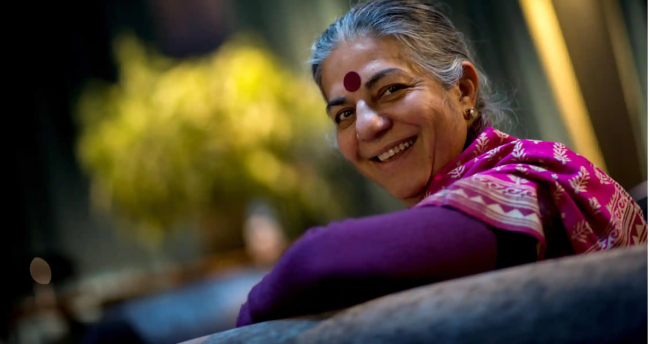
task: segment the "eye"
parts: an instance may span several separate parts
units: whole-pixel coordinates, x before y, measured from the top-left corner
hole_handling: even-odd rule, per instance
[[[381,95],[381,96],[392,95],[402,89],[406,88],[406,86],[405,85],[401,85],[397,84],[399,85],[392,85],[386,88]]]
[[[335,118],[335,122],[338,123],[347,119],[353,115],[353,112],[350,110],[346,110],[337,114]]]

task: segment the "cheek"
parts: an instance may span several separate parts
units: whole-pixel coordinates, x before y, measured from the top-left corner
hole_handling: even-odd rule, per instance
[[[437,159],[435,169],[440,168],[461,153],[464,145],[467,129],[464,119],[452,109],[446,108],[441,109],[444,113],[437,122],[435,133],[437,145],[436,152]]]
[[[408,104],[412,105],[409,111],[403,116],[412,124],[417,125],[428,131],[439,127],[442,121],[443,123],[447,115],[446,110],[441,98],[433,95],[428,95],[420,93],[414,93],[407,96],[405,100]]]

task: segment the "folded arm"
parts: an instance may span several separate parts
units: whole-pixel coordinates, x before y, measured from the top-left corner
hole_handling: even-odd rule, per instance
[[[247,303],[242,306],[237,326],[269,320],[322,312],[346,307],[394,292],[422,285],[484,272],[500,267],[515,265],[536,260],[535,239],[524,234],[504,232],[490,227],[484,223],[455,210],[441,207],[422,207],[383,215],[332,223],[325,227],[317,227],[308,231],[286,251],[273,270],[250,292]]]

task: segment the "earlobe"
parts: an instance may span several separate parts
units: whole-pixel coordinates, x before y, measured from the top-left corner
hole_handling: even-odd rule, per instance
[[[467,120],[473,120],[475,116],[475,112],[476,112],[474,108],[472,107],[465,112],[464,117]]]
[[[480,113],[474,108],[472,107],[465,112],[464,115],[465,122],[468,129],[473,126],[476,120],[480,117]]]

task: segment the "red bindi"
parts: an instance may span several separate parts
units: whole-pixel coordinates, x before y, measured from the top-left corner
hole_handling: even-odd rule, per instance
[[[351,71],[346,74],[343,81],[345,89],[349,92],[354,92],[358,90],[360,88],[361,84],[361,79],[358,73]]]

